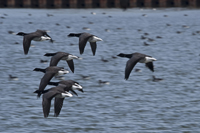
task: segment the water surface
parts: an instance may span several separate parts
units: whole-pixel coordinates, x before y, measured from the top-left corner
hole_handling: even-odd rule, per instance
[[[88,132],[92,133],[97,132],[105,132],[142,133],[146,132],[153,133],[163,132],[167,133],[175,132],[194,133],[200,131],[200,107],[199,72],[200,68],[199,63],[199,50],[200,34],[196,32],[200,30],[200,10],[178,9],[159,9],[155,10],[147,9],[143,10],[137,9],[129,9],[125,11],[118,9],[57,9],[53,10],[47,9],[0,9],[0,30],[0,63],[1,85],[0,89],[1,93],[0,126],[1,132]],[[50,58],[42,55],[48,52],[56,52],[58,51],[67,52],[82,57],[82,60],[74,60],[75,68],[75,73],[70,73],[65,75],[65,79],[69,79],[77,81],[84,87],[84,93],[78,92],[79,97],[66,98],[61,112],[58,118],[53,117],[53,101],[49,117],[47,119],[43,118],[42,105],[42,98],[38,99],[33,92],[38,88],[43,73],[31,71],[36,67],[41,68],[46,68],[49,64],[40,63],[41,59],[50,61]],[[154,57],[158,60],[154,62],[155,72],[153,73],[143,64],[139,63],[134,67],[142,70],[142,72],[132,72],[128,80],[124,81],[124,71],[126,63],[128,59],[118,57],[114,59],[111,57],[121,53],[133,53],[140,52]],[[24,55],[22,44],[23,38],[12,34],[8,34],[8,31],[21,32],[33,32],[38,29],[49,30],[49,34],[55,41],[53,44],[47,41],[43,42],[31,42],[35,46],[30,48],[28,55]],[[68,33],[79,33],[81,32],[88,32],[102,38],[104,41],[98,43],[96,55],[92,56],[91,47],[87,44],[83,55],[79,55],[78,44],[78,38],[67,38]],[[152,75],[165,79],[159,82],[152,82]],[[97,80],[109,81],[111,85],[100,85]],[[8,74],[19,77],[18,81],[9,80]],[[69,69],[66,62],[62,61],[57,65]],[[155,40],[149,43],[148,39],[142,40],[141,35]],[[82,79],[81,75],[87,75],[92,77],[88,80]],[[101,58],[107,59],[110,62],[102,62]],[[151,45],[143,46],[144,41]],[[87,27],[91,30],[84,30],[83,27]],[[50,18],[46,14],[53,14]],[[96,15],[90,14],[95,11]],[[58,81],[56,78],[51,81]],[[147,33],[150,35],[143,35]],[[156,38],[160,36],[163,38]]]

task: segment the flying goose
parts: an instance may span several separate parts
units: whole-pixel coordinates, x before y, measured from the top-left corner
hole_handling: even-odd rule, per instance
[[[117,56],[129,58],[129,59],[126,64],[125,73],[125,77],[126,81],[128,79],[131,72],[134,67],[138,62],[143,63],[147,64],[146,65],[146,67],[148,67],[151,71],[155,72],[154,71],[153,61],[156,61],[156,59],[150,56],[143,54],[139,53],[135,52],[137,53],[129,54],[125,54],[121,53],[117,55]]]
[[[52,38],[47,34],[47,31],[43,30],[37,30],[37,31],[30,33],[28,33],[20,32],[15,35],[23,36],[24,37],[23,40],[23,47],[25,56],[27,53],[28,55],[28,53],[31,43],[32,40],[36,41],[40,41],[49,40],[52,42],[53,42]]]
[[[56,97],[55,98],[54,105],[54,116],[57,117],[60,113],[63,103],[65,97],[70,97],[74,96],[68,91],[72,91],[74,89],[82,89],[82,86],[76,84],[78,83],[74,82],[71,82],[69,79],[68,83],[66,80],[65,85],[61,84],[58,85],[58,86],[51,88],[50,89],[45,91],[44,93],[43,91],[43,100],[42,104],[43,108],[43,113],[45,118],[48,117],[50,110],[51,102],[52,98]]]
[[[83,54],[84,50],[85,47],[87,42],[90,42],[91,50],[92,48],[93,55],[95,55],[96,49],[97,47],[96,42],[99,41],[103,41],[102,39],[96,36],[89,33],[85,33],[86,32],[82,33],[77,33],[79,34],[73,33],[71,33],[67,36],[70,37],[79,37],[79,48],[80,54]]]
[[[32,71],[40,71],[45,73],[40,82],[39,89],[34,92],[35,93],[39,94],[38,95],[39,98],[40,96],[49,82],[53,77],[59,75],[57,76],[63,75],[68,73],[70,72],[61,67],[54,66],[50,66],[50,67],[45,68],[47,69],[36,68]]]
[[[69,84],[69,83],[73,84],[72,87],[71,93],[72,92],[76,95],[78,96],[76,92],[73,90],[77,90],[83,92],[84,92],[82,88],[79,84],[78,82],[71,80],[63,80],[59,82],[49,82],[48,85],[52,85],[57,86],[62,85],[67,87]]]
[[[74,66],[73,59],[78,59],[79,57],[73,55],[68,53],[62,52],[57,52],[55,53],[47,53],[43,56],[52,56],[50,63],[50,66],[57,66],[58,62],[61,60],[65,60],[68,64],[69,67],[74,74]]]

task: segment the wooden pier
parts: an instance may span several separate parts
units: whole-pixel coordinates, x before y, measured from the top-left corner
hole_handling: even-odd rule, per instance
[[[166,7],[182,7],[199,8],[200,6],[200,0],[0,0],[0,8],[129,8],[140,7],[147,8]]]

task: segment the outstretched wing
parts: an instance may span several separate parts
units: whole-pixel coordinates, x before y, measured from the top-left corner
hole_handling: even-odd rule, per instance
[[[47,92],[43,94],[43,99],[42,103],[43,109],[43,113],[45,118],[48,117],[50,111],[51,103],[52,98],[56,96],[57,95],[57,91],[55,90],[58,88],[54,87],[52,88]]]
[[[73,60],[68,60],[67,62],[70,69],[74,74],[74,65]]]
[[[50,62],[50,66],[57,66],[58,62],[62,59],[62,57],[66,56],[65,55],[61,53],[58,53],[56,54],[52,57]]]
[[[79,37],[79,46],[80,54],[83,54],[84,50],[85,47],[88,40],[92,35],[88,33],[82,33]]]
[[[40,82],[39,89],[40,92],[42,92],[45,88],[49,82],[53,77],[55,74],[56,73],[48,72],[47,73],[46,72]]]
[[[47,93],[43,94],[43,99],[42,103],[43,109],[43,113],[45,118],[48,117],[50,111],[51,103],[52,98],[54,97],[56,93],[53,91],[48,91]]]
[[[59,115],[63,105],[64,98],[55,98],[54,105],[54,116],[57,117],[59,116],[57,115]]]
[[[147,64],[146,62],[146,67],[148,67],[153,73],[154,71],[154,69],[153,62],[148,62]]]
[[[138,56],[132,56],[132,58],[131,59],[127,61],[125,71],[125,79],[127,80],[128,79],[131,72],[134,67],[137,63],[142,57]]]
[[[92,48],[93,55],[94,57],[96,50],[97,46],[96,42],[90,42],[91,50]]]
[[[43,109],[43,113],[45,118],[48,117],[50,110],[51,104],[51,100],[46,98],[45,99],[43,94],[43,99],[42,103]]]
[[[25,35],[23,39],[23,44],[24,54],[28,54],[29,49],[31,44],[32,38],[31,36],[27,35]]]

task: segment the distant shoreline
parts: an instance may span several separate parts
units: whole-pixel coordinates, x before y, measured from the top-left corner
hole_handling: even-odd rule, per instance
[[[200,1],[198,0],[2,0],[4,1],[0,1],[0,8],[124,8],[122,9],[138,7],[143,8],[158,8],[177,7],[183,7],[196,8],[200,8]]]

